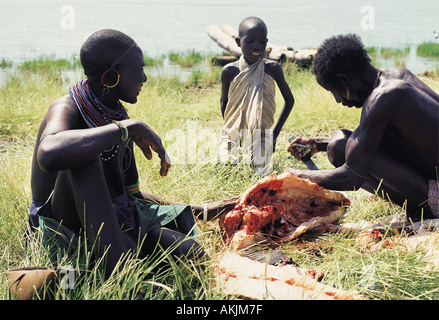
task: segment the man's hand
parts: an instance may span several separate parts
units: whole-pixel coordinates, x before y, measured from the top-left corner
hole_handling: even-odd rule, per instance
[[[160,139],[149,126],[142,122],[138,120],[129,119],[131,120],[125,120],[128,128],[129,135],[137,146],[142,149],[143,153],[148,160],[152,160],[152,153],[151,149],[156,152],[161,161],[160,176],[166,176],[171,165],[170,159]]]
[[[292,168],[288,168],[288,170],[286,171],[290,172],[300,178],[301,178],[307,179],[308,177],[304,174],[310,170],[304,171],[306,170]]]
[[[287,150],[293,156],[299,161],[308,159],[312,156],[318,152],[317,144],[315,140],[311,138],[298,137],[293,140],[288,147]],[[311,150],[309,154],[308,153],[304,159],[304,151],[306,146],[310,146]]]

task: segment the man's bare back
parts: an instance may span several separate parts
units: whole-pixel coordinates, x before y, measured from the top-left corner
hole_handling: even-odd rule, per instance
[[[366,108],[365,115],[373,118],[368,120],[378,125],[387,119],[388,125],[382,137],[381,148],[410,165],[423,174],[428,179],[437,179],[437,168],[439,164],[438,160],[439,132],[437,131],[439,110],[439,95],[435,92],[407,69],[398,67],[383,69],[382,82],[366,102],[363,108]],[[385,104],[388,108],[387,112],[375,114],[370,109],[379,108]],[[424,126],[433,129],[425,131]],[[438,134],[434,134],[434,127]]]

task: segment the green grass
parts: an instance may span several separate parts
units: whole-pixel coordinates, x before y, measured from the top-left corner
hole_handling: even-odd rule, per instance
[[[164,61],[165,57],[164,55],[157,58],[155,58],[148,56],[145,52],[144,54],[144,61],[145,67],[153,67],[162,66]]]
[[[50,56],[43,56],[34,60],[26,61],[19,65],[19,69],[23,71],[29,71],[35,73],[47,73],[51,74],[60,72],[60,70],[73,68],[76,67],[81,67],[80,60],[75,56],[70,59],[55,58]]]
[[[411,48],[407,47],[402,49],[400,48],[381,48],[380,53],[383,58],[386,59],[393,57],[400,57],[400,56],[404,57],[409,53],[410,49]]]
[[[12,62],[8,60],[6,60],[3,58],[0,63],[0,68],[7,68],[12,66]]]
[[[419,56],[430,57],[439,57],[439,43],[431,42],[424,42],[417,47],[417,53]]]
[[[61,63],[60,67],[49,67],[50,71],[44,71],[43,66],[23,67],[0,89],[0,215],[2,219],[0,226],[0,273],[15,267],[36,265],[53,267],[71,265],[77,270],[90,270],[78,274],[76,288],[70,291],[57,287],[55,294],[56,299],[130,299],[141,293],[148,299],[170,299],[223,300],[235,298],[219,291],[212,283],[212,270],[217,259],[229,249],[223,244],[217,220],[199,226],[198,239],[211,259],[199,265],[191,261],[173,262],[167,272],[153,273],[154,266],[162,260],[167,260],[167,252],[142,260],[130,257],[123,271],[107,280],[103,280],[101,262],[92,267],[90,252],[85,246],[80,246],[74,259],[59,254],[54,264],[36,238],[27,248],[22,237],[26,227],[31,194],[30,189],[30,166],[35,138],[39,123],[52,101],[66,93],[66,88],[53,74],[65,66]],[[151,161],[144,158],[138,148],[134,150],[138,164],[142,189],[172,201],[202,204],[238,195],[259,179],[245,163],[235,167],[224,167],[211,160],[208,147],[216,151],[217,141],[201,134],[206,129],[219,133],[222,123],[219,102],[220,94],[219,67],[212,67],[211,71],[194,71],[186,82],[180,82],[177,77],[150,78],[143,88],[137,105],[126,105],[131,117],[141,119],[150,125],[161,138],[174,160],[168,176],[164,178],[159,176],[160,164],[156,156]],[[302,267],[319,270],[325,273],[324,283],[344,290],[357,290],[367,299],[439,299],[439,274],[428,269],[424,260],[425,252],[411,253],[388,249],[378,253],[360,252],[355,245],[355,235],[324,234],[310,235],[282,245],[283,252]],[[288,63],[284,67],[286,78],[295,97],[295,106],[279,137],[274,158],[275,170],[280,173],[289,167],[304,168],[302,164],[288,156],[286,149],[289,135],[328,136],[339,128],[354,129],[358,124],[361,110],[346,108],[337,104],[331,94],[318,86],[309,70],[303,70]],[[370,194],[360,191],[348,193],[352,200],[352,205],[345,213],[343,221],[371,220],[392,215],[403,210],[380,200],[368,201]],[[5,276],[0,275],[0,299],[8,299],[8,285]],[[321,168],[332,168],[323,153],[314,157]],[[422,77],[434,90],[439,91],[439,79]],[[282,103],[282,96],[277,92],[276,102],[279,110]],[[372,277],[374,286],[364,285],[365,280]],[[200,134],[190,139],[190,133],[195,129]],[[40,64],[47,65],[52,63],[42,60]]]
[[[382,47],[377,47],[373,46],[366,49],[371,60],[373,65],[380,64],[381,61],[392,61],[391,65],[400,66],[406,66],[406,59],[410,51],[409,47],[402,48]]]
[[[170,61],[174,63],[178,64],[184,67],[191,67],[201,62],[204,58],[202,54],[194,50],[190,50],[184,53],[176,52],[170,52],[168,55]]]

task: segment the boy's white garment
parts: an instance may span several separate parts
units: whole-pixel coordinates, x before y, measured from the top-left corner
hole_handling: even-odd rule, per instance
[[[264,72],[265,63],[263,58],[249,66],[242,55],[239,61],[239,68],[240,72],[232,81],[229,88],[228,97],[228,103],[225,110],[224,117],[224,125],[221,130],[220,151],[220,156],[221,162],[236,162],[238,159],[238,148],[241,147],[244,152],[251,160],[256,167],[265,167],[271,163],[272,149],[272,132],[270,129],[274,122],[274,115],[276,110],[275,99],[275,84],[273,78]]]

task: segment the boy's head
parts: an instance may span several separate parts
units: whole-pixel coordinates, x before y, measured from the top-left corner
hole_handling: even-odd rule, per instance
[[[248,17],[241,21],[239,28],[239,36],[236,40],[237,45],[241,47],[244,57],[249,64],[251,64],[264,57],[266,46],[268,41],[267,36],[268,31],[266,25],[260,18],[251,16],[253,17]]]
[[[259,18],[254,16],[251,16],[244,19],[240,22],[238,32],[239,32],[239,36],[240,38],[244,36],[249,28],[258,27],[262,27],[265,31],[265,35],[267,35],[268,31],[266,25],[263,20]]]
[[[103,73],[106,69],[110,68],[114,62],[120,58],[125,52],[133,47],[137,46],[132,38],[125,34],[119,31],[111,29],[104,29],[93,33],[85,42],[82,46],[80,52],[80,59],[86,76],[89,77],[98,76]]]

